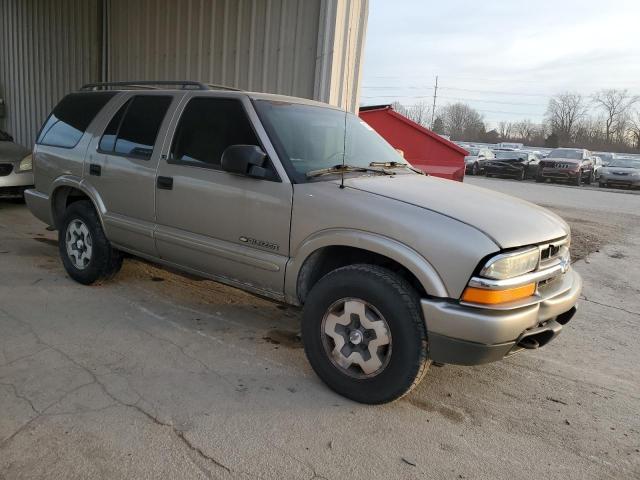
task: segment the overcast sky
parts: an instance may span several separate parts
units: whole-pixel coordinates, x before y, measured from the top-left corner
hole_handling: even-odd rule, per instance
[[[640,0],[514,0],[510,1],[432,0],[370,0],[369,22],[366,41],[361,104],[391,103],[395,99],[405,104],[432,100],[435,75],[439,75],[438,105],[461,100],[481,111],[487,121],[493,124],[500,120],[519,120],[525,118],[538,122],[542,119],[550,95],[564,91],[576,91],[587,95],[600,88],[628,88],[633,94],[640,94]]]

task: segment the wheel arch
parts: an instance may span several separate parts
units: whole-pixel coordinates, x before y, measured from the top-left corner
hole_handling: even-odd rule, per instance
[[[288,301],[295,304],[304,304],[307,295],[315,283],[327,273],[343,266],[359,263],[368,263],[386,267],[400,274],[416,288],[420,294],[439,297],[447,297],[448,293],[444,283],[433,266],[417,252],[406,245],[393,239],[368,232],[343,229],[329,229],[313,235],[303,242],[287,265],[285,281],[285,295]]]
[[[89,186],[79,178],[70,176],[63,176],[55,180],[52,186],[51,195],[51,216],[54,228],[59,229],[61,220],[67,207],[73,202],[81,200],[89,200],[93,205],[97,213],[101,223],[103,223],[102,216],[105,210],[104,205],[95,189]]]

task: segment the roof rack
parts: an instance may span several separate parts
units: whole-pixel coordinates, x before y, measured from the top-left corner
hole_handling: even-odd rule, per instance
[[[158,89],[164,86],[170,86],[185,90],[209,90],[216,89],[238,91],[242,90],[222,85],[209,84],[193,81],[150,81],[145,80],[141,81],[128,81],[106,82],[89,83],[84,85],[80,88],[81,91],[94,90],[104,90],[113,87],[123,87],[131,89]]]

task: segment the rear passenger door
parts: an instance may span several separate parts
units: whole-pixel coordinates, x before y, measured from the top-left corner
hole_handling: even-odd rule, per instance
[[[267,153],[272,150],[264,132],[259,124],[249,100],[238,97],[202,96],[191,93],[175,129],[172,141],[167,143],[167,160],[160,160],[156,194],[157,224],[155,235],[158,251],[162,259],[219,278],[224,281],[269,294],[283,294],[284,270],[289,251],[289,235],[292,198],[292,187],[287,178],[278,174],[270,158],[267,178],[259,179],[228,173],[221,170],[221,155],[227,147],[233,145],[258,145]]]
[[[142,254],[157,255],[153,236],[155,222],[155,188],[156,172],[161,148],[155,145],[161,145],[169,123],[167,114],[173,102],[179,101],[176,96],[166,93],[156,93],[133,94],[129,93],[123,96],[122,100],[105,123],[103,133],[90,150],[85,167],[85,181],[97,190],[106,210],[103,218],[105,229],[110,240],[117,246]]]

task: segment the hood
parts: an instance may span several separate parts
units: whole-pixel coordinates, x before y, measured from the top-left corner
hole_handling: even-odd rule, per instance
[[[0,141],[0,162],[16,162],[21,160],[31,152],[29,150],[13,142],[7,141]]]
[[[393,177],[383,176],[364,176],[345,180],[345,186],[419,207],[447,216],[477,229],[490,238],[502,248],[512,248],[545,242],[565,236],[569,233],[569,227],[560,217],[543,208],[520,199],[486,189],[458,182],[412,174],[399,174]]]

